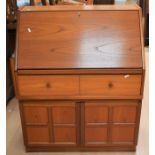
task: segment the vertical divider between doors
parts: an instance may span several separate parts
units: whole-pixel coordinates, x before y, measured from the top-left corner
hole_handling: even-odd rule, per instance
[[[81,125],[80,127],[81,131],[80,133],[81,139],[81,146],[84,146],[85,144],[85,102],[82,102],[80,103],[81,107],[81,116],[80,121]]]
[[[51,106],[48,107],[48,111],[49,125],[49,129],[50,139],[50,143],[54,143],[54,134],[53,121],[52,108]]]
[[[81,115],[80,117],[81,113],[80,108],[80,103],[78,102],[75,103],[76,105],[75,104],[76,108],[76,112],[75,110],[76,114],[76,141],[78,146],[80,146],[81,136],[80,137],[81,133],[81,120],[80,122],[81,118]]]
[[[112,142],[112,124],[113,110],[113,106],[111,105],[109,106],[108,107],[108,143],[111,144]]]

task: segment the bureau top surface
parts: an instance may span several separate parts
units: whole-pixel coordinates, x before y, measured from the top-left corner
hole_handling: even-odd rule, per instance
[[[16,57],[17,69],[71,69],[112,68],[142,68],[142,53],[141,34],[140,17],[139,8],[136,6],[92,6],[61,6],[39,7],[25,7],[20,10],[18,21],[17,40],[17,52]]]

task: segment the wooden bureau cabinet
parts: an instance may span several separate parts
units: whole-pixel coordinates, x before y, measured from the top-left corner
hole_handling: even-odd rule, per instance
[[[21,8],[18,17],[17,40],[14,82],[16,91],[16,95],[19,101],[20,112],[23,132],[24,142],[27,151],[127,151],[135,151],[137,143],[143,93],[145,68],[144,67],[144,60],[141,18],[141,13],[138,6],[105,6],[101,5],[95,6],[88,6],[69,6],[27,7]]]

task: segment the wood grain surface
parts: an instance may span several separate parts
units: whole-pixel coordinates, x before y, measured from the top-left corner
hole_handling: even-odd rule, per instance
[[[92,11],[84,9],[82,11],[74,10],[65,11],[61,10],[53,11],[41,11],[29,12],[29,11],[20,13],[20,21],[18,29],[18,46],[17,69],[47,69],[88,68],[142,68],[141,41],[140,37],[139,14],[139,9],[135,10],[121,10],[115,9],[111,11],[103,9],[107,7],[96,7]]]
[[[19,94],[22,96],[56,96],[65,95],[69,96],[73,95],[77,95],[79,90],[78,86],[79,84],[79,80],[78,76],[55,76],[51,76],[45,75],[47,76],[18,76],[18,82]]]
[[[140,94],[141,84],[141,75],[129,75],[129,77],[128,77],[121,75],[83,75],[81,76],[80,77],[80,94],[83,95],[95,95],[114,96],[125,96],[125,95],[129,96],[134,95],[138,95]]]

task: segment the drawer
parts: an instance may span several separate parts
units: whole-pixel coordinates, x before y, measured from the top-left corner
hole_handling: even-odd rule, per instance
[[[80,76],[80,94],[83,95],[95,95],[112,96],[131,96],[140,95],[141,85],[141,75],[83,75],[85,76]]]
[[[25,124],[28,125],[32,125],[30,124],[35,125],[47,125],[48,123],[48,110],[46,106],[37,106],[33,105],[35,106],[24,105],[23,107],[24,113]]]
[[[54,76],[50,76],[46,75],[48,76],[18,76],[18,83],[19,95],[22,96],[37,96],[35,97],[46,96],[44,97],[50,96],[71,95],[77,95],[79,91],[79,77],[77,76],[58,76],[52,75]]]

